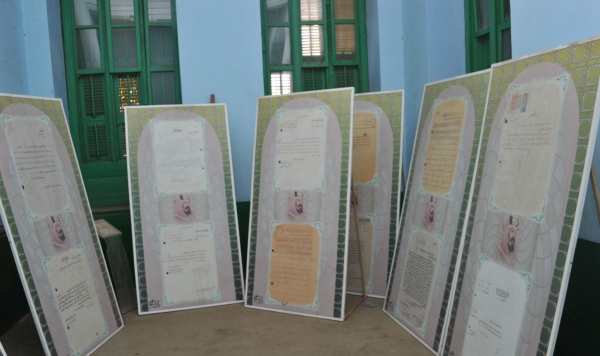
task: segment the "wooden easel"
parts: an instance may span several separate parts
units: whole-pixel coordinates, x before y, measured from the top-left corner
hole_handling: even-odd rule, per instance
[[[366,294],[365,285],[364,270],[363,266],[362,253],[360,243],[360,234],[358,217],[357,212],[357,206],[354,205],[357,198],[356,193],[356,186],[352,182],[351,201],[351,205],[353,213],[354,221],[354,227],[356,231],[356,235],[358,255],[360,272],[362,292],[362,297],[359,303],[346,313],[344,319],[346,319],[357,309],[365,302],[368,297]]]

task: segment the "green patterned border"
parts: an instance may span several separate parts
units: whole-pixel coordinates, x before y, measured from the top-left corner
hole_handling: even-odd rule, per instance
[[[548,353],[551,334],[555,324],[558,307],[558,301],[563,279],[569,277],[564,275],[568,251],[571,244],[577,237],[573,235],[575,216],[582,186],[584,167],[586,159],[597,89],[600,75],[600,38],[596,40],[573,44],[563,48],[548,51],[494,66],[491,83],[485,125],[475,183],[475,187],[466,235],[459,276],[447,335],[445,343],[444,354],[448,354],[458,307],[464,276],[473,226],[472,222],[474,218],[479,195],[479,191],[491,127],[499,104],[510,83],[526,68],[538,63],[546,62],[557,63],[570,72],[576,88],[580,110],[579,115],[579,139],[575,158],[575,162],[560,241],[549,298],[546,308],[537,355],[544,355]]]
[[[65,116],[60,99],[50,99],[21,96],[0,96],[0,113],[10,105],[15,104],[27,104],[38,108],[48,116],[60,134],[66,147],[82,201],[88,225],[104,282],[109,292],[109,298],[118,328],[120,328],[123,324],[101,248],[96,232],[92,214],[84,187],[76,156],[74,151]],[[21,237],[18,231],[17,224],[10,205],[4,182],[0,175],[0,198],[5,214],[7,226],[4,227],[10,232],[18,258],[27,285],[24,287],[35,309],[31,311],[36,315],[49,350],[51,355],[58,355],[40,302],[40,296],[35,286],[30,267],[26,257]]]
[[[247,294],[246,305],[252,305],[253,301],[255,264],[257,244],[257,228],[259,204],[260,178],[260,173],[262,161],[262,146],[266,130],[271,119],[282,105],[293,99],[306,98],[318,99],[330,106],[339,121],[342,141],[341,183],[339,203],[339,219],[334,309],[333,318],[343,318],[342,302],[344,298],[344,268],[347,216],[347,205],[349,176],[350,154],[351,122],[353,91],[349,89],[341,89],[339,90],[331,90],[310,92],[279,96],[263,97],[258,99],[258,109],[256,137],[256,146],[254,152],[254,164],[250,229],[250,237],[248,255],[247,286]]]
[[[389,244],[388,253],[388,264],[386,281],[389,279],[396,240],[396,233],[398,224],[399,212],[400,187],[401,181],[400,174],[403,131],[403,120],[404,90],[392,92],[359,94],[355,95],[355,100],[361,100],[370,102],[380,107],[385,113],[389,119],[393,134],[393,156],[392,179],[391,203],[390,216]]]
[[[430,110],[439,94],[446,89],[456,85],[465,87],[471,94],[475,111],[475,129],[473,145],[468,171],[467,180],[465,187],[451,261],[444,291],[444,295],[434,341],[433,348],[437,351],[440,343],[454,276],[464,223],[474,171],[485,107],[490,75],[490,71],[481,71],[474,74],[426,85],[422,103],[421,110],[412,157],[405,198],[405,202],[410,199],[410,188],[413,184],[414,166],[418,148],[422,139],[424,125]],[[392,291],[391,287],[398,261],[397,251],[400,244],[400,236],[395,246],[396,251],[391,270],[390,280],[384,308],[388,310]],[[406,217],[406,213],[403,208],[399,232],[403,231]]]
[[[128,137],[127,138],[130,175],[131,204],[133,219],[133,231],[139,295],[140,311],[149,312],[143,246],[141,215],[139,193],[139,175],[137,161],[139,139],[145,126],[157,115],[164,112],[180,110],[196,113],[210,123],[216,132],[220,142],[222,153],[228,221],[236,295],[236,300],[243,301],[243,290],[240,254],[238,240],[232,171],[229,148],[229,140],[226,113],[226,105],[192,105],[170,106],[153,106],[131,107],[126,108]]]

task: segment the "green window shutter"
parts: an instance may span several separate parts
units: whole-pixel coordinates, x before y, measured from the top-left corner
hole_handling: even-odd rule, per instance
[[[86,125],[86,133],[87,161],[90,162],[91,161],[106,160],[109,158],[108,141],[108,137],[106,124],[97,124],[93,123]]]
[[[368,73],[366,39],[366,11],[365,0],[261,0],[261,8],[263,43],[263,63],[266,95],[276,95],[290,93],[286,85],[289,81],[291,91],[305,91],[354,86],[357,92],[368,92]]]
[[[489,68],[493,64],[502,61],[507,60],[511,58],[510,4],[510,0],[465,0],[466,55],[467,61],[467,71],[472,72]]]
[[[109,147],[107,129],[107,119],[105,115],[106,110],[105,105],[105,88],[103,79],[103,75],[85,75],[80,78],[80,86],[82,90],[83,123],[85,155],[85,162],[90,162],[109,159]]]

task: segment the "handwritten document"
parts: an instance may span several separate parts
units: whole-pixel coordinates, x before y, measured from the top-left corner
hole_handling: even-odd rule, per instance
[[[100,336],[104,334],[106,327],[106,322],[102,313],[97,292],[94,285],[85,253],[80,248],[75,248],[54,257],[47,262],[47,272],[52,290],[59,310],[68,341],[74,351],[82,351]]]
[[[271,297],[278,302],[305,306],[313,303],[317,294],[318,270],[318,261],[320,242],[319,234],[316,227],[306,224],[282,224],[275,227],[272,235],[270,276],[269,277],[269,289]]]
[[[362,263],[365,286],[366,288],[370,279],[371,273],[372,250],[373,238],[373,226],[371,218],[359,215],[359,221],[358,228],[359,230],[360,244],[358,243],[356,233],[355,223],[353,214],[350,215],[349,238],[348,263],[348,268],[347,287],[353,291],[362,291],[358,247],[359,245],[362,258]]]
[[[354,112],[353,144],[352,171],[354,183],[364,183],[372,181],[375,177],[377,162],[377,150],[378,124],[377,115],[372,111]]]
[[[466,102],[460,99],[452,99],[440,103],[435,109],[425,161],[422,183],[424,189],[431,193],[445,194],[450,191],[454,177],[460,146],[465,118],[466,112]]]
[[[494,200],[497,206],[508,211],[526,216],[534,215],[542,210],[548,190],[557,140],[563,100],[563,87],[560,82],[555,79],[545,81],[523,84],[513,91],[507,101],[506,114],[502,128],[502,136],[498,155],[494,191]]]
[[[202,122],[194,120],[182,121],[163,121],[155,120],[151,122],[153,133],[153,148],[155,160],[156,184],[159,191],[165,194],[174,194],[197,191],[204,191],[207,187],[207,176],[205,166],[204,135],[204,129]]]
[[[314,190],[321,187],[324,181],[326,132],[328,112],[328,107],[323,106],[318,108],[291,110],[278,110],[277,115],[277,125],[275,182],[282,190]]]
[[[523,315],[527,300],[527,282],[519,273],[492,262],[485,262],[479,271],[474,289],[470,313],[464,342],[462,355],[514,355],[518,344]]]
[[[218,292],[218,281],[214,237],[210,221],[201,223],[182,225],[172,225],[164,227],[160,232],[160,240],[162,253],[163,277],[165,289],[165,294],[170,301],[175,303],[215,298]]]
[[[6,132],[10,145],[11,155],[14,161],[28,207],[33,215],[44,216],[63,211],[68,205],[68,197],[64,180],[57,155],[57,151],[52,136],[52,132],[47,123],[42,119],[34,119],[14,118],[6,121]]]
[[[429,309],[435,273],[440,251],[439,242],[434,235],[422,230],[416,230],[410,238],[407,258],[397,305],[399,311],[404,318],[417,329],[423,328]]]

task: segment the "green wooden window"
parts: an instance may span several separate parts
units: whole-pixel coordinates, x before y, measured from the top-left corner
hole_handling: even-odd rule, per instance
[[[62,12],[68,94],[68,107],[70,128],[86,187],[92,206],[111,206],[128,205],[128,195],[124,117],[124,105],[172,104],[181,103],[175,10],[175,0],[62,0]]]
[[[368,92],[368,77],[365,14],[365,0],[261,0],[265,87],[265,94],[270,95],[288,94],[294,92],[354,86],[357,92]]]
[[[512,57],[511,48],[510,7],[510,0],[465,0],[466,22],[466,45],[467,71],[472,72],[489,68],[494,63],[510,59]]]

